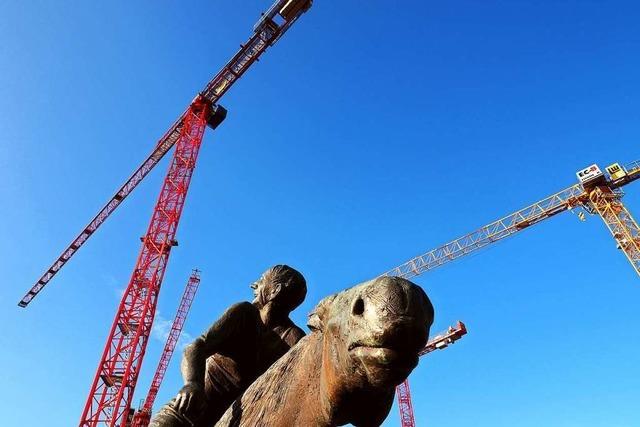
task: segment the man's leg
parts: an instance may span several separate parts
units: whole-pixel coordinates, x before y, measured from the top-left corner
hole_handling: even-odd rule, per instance
[[[197,414],[182,414],[175,410],[173,405],[176,398],[174,398],[160,409],[152,419],[148,427],[192,427],[196,426],[195,418]]]

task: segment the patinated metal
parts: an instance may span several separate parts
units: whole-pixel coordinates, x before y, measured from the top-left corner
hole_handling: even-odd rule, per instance
[[[270,426],[274,427],[305,426],[325,427],[352,424],[356,426],[379,426],[386,417],[393,403],[395,386],[404,381],[417,364],[419,352],[425,345],[434,314],[433,307],[424,291],[415,284],[399,277],[381,277],[328,297],[321,301],[310,315],[308,325],[312,331],[253,383],[225,412],[216,427],[241,427]]]
[[[251,286],[255,297],[252,303],[242,302],[231,306],[209,329],[186,348],[182,360],[181,369],[185,384],[174,399],[161,408],[151,422],[150,427],[211,427],[235,399],[260,375],[302,338],[306,334],[290,320],[289,313],[303,302],[306,295],[306,282],[301,273],[286,265],[278,265],[269,269]]]

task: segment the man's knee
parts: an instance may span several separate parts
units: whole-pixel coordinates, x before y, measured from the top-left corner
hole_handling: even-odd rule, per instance
[[[167,404],[164,405],[152,419],[148,427],[192,427],[196,425],[194,420],[192,420],[194,414],[183,414],[174,409],[173,405],[174,399]]]

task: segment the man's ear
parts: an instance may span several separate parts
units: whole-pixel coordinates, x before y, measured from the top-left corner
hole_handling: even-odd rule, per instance
[[[329,309],[336,295],[332,295],[322,299],[310,314],[309,313],[307,325],[313,332],[324,332],[326,318],[328,315]]]
[[[269,293],[267,297],[268,301],[272,301],[278,296],[282,289],[282,285],[279,283],[272,283],[269,287]]]

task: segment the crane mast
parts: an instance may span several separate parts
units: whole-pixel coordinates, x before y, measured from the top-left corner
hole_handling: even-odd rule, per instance
[[[604,221],[617,243],[617,247],[622,250],[637,273],[640,274],[640,228],[635,220],[621,201],[622,193],[614,190],[607,186],[597,186],[589,195],[589,199],[592,207]]]
[[[142,363],[155,313],[157,300],[172,247],[177,245],[175,238],[177,229],[206,126],[214,129],[226,118],[226,110],[217,104],[220,98],[245,71],[311,6],[311,0],[278,0],[258,22],[250,39],[194,99],[191,104],[159,141],[151,155],[153,166],[143,164],[143,170],[148,172],[171,147],[176,147],[147,231],[142,239],[142,247],[128,285],[125,290],[113,323],[80,420],[79,426],[124,426],[129,422],[131,402]],[[62,263],[56,262],[57,269],[47,271],[47,281],[40,280],[25,296],[19,305],[24,307],[30,302],[77,249],[79,245],[72,243],[73,252]],[[127,181],[125,185],[130,193],[134,180],[138,182],[145,176],[141,171],[142,177]],[[112,208],[92,230],[91,234],[112,212]]]
[[[142,239],[142,247],[132,274],[117,311],[100,361],[91,388],[80,422],[79,426],[95,426],[101,424],[115,427],[125,424],[153,322],[160,289],[172,247],[178,245],[175,236],[201,143],[210,110],[210,105],[200,98],[193,103],[184,120],[174,153],[147,231]]]
[[[625,254],[635,271],[640,275],[640,227],[620,200],[623,195],[620,188],[640,178],[640,160],[623,167],[616,163],[607,167],[608,175],[604,175],[595,164],[577,173],[581,182],[515,212],[461,237],[438,247],[422,255],[418,256],[383,274],[383,276],[397,276],[405,278],[411,278],[448,263],[515,234],[539,222],[571,209],[581,208],[592,214],[598,214],[609,228],[618,246]]]
[[[437,350],[443,349],[454,343],[467,333],[467,329],[463,322],[458,321],[455,327],[450,327],[445,331],[437,335],[433,338],[429,340],[425,347],[419,354],[422,356]],[[401,427],[416,427],[408,379],[407,379],[397,387],[396,391],[399,408],[401,423]]]
[[[132,427],[147,427],[150,421],[154,402],[175,348],[181,333],[188,313],[200,283],[200,271],[195,268],[189,278],[166,342],[157,368],[151,383],[149,391],[140,410],[134,414]]]
[[[262,16],[254,27],[254,32],[245,44],[239,50],[206,85],[197,98],[214,106],[230,88],[268,48],[273,45],[312,4],[312,0],[277,0]],[[72,241],[69,245],[17,304],[21,307],[26,307],[72,257],[77,251],[120,205],[125,199],[178,141],[187,116],[192,108],[193,103],[178,118],[160,139],[151,153],[99,211],[89,223]]]

